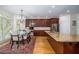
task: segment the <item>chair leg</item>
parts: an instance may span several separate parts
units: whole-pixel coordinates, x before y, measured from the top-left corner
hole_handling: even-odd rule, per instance
[[[10,39],[10,43],[11,45],[11,41]]]
[[[18,42],[17,46],[18,44],[17,49],[19,48],[19,43],[21,42]]]
[[[30,35],[27,39],[28,44],[29,43],[31,39]]]
[[[27,38],[27,43],[29,43],[29,40]]]
[[[25,40],[23,38],[22,42],[23,46],[25,44]]]
[[[12,49],[14,42],[12,41],[11,45],[11,49]]]
[[[30,36],[28,40],[30,43]]]
[[[29,35],[29,41],[30,43],[31,38]]]

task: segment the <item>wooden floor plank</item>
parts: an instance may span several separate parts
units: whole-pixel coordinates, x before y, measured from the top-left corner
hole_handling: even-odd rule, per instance
[[[33,54],[55,54],[55,52],[50,45],[47,39],[47,37],[43,36],[37,36],[36,39],[36,41],[34,49]]]

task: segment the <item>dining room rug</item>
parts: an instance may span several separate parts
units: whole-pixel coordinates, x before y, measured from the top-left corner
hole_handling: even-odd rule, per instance
[[[1,47],[0,48],[0,54],[32,54],[33,52],[34,47],[35,43],[35,38],[36,37],[32,38],[30,42],[29,43],[28,45],[27,41],[24,45],[22,44],[21,43],[19,48],[17,48],[17,44],[14,44],[11,50],[11,44],[9,43]]]

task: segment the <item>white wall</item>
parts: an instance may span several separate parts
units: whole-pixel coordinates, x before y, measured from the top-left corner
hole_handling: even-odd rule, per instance
[[[0,14],[4,16],[5,18],[7,16],[12,17],[13,14],[8,12],[9,11],[3,10],[5,9],[0,8]]]
[[[66,35],[70,35],[70,15],[62,15],[64,16],[60,16],[59,19],[59,23],[60,27],[59,25],[60,33],[60,34],[64,35],[62,34]]]
[[[67,15],[64,15],[60,16],[59,20],[60,28],[60,34],[68,34],[75,35],[79,35],[79,14],[71,14]],[[73,25],[73,21],[76,21],[76,25],[74,27]]]
[[[73,21],[77,21],[77,15],[76,14],[72,14],[71,16],[70,14],[70,29],[71,35],[76,35],[77,31],[77,27],[75,26],[73,26]]]
[[[79,14],[77,14],[77,35],[79,35]]]

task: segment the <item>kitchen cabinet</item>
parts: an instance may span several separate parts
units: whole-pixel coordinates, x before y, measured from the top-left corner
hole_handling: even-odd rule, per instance
[[[53,38],[50,36],[48,36],[48,40],[51,46],[57,54],[63,54],[63,43],[62,42],[58,42]]]
[[[57,18],[54,18],[50,19],[26,19],[26,27],[28,27],[31,22],[35,23],[35,27],[50,27],[51,25],[56,23],[57,25],[59,23],[59,19]]]
[[[46,36],[47,34],[43,31],[45,30],[34,30],[34,36]]]
[[[49,33],[46,32],[47,33],[47,37],[49,42],[51,46],[57,54],[79,54],[79,41],[78,40],[76,41],[76,39],[74,40],[74,38],[71,39],[69,39],[69,41],[66,40],[66,41],[64,39],[68,39],[68,37],[65,38],[64,36],[63,38],[59,39],[59,36],[56,36],[56,33],[51,33],[50,31]],[[73,42],[72,40],[74,40]],[[71,41],[70,40],[71,40]]]

